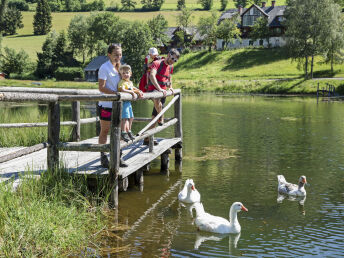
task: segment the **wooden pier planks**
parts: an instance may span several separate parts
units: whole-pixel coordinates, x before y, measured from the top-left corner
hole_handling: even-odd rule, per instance
[[[149,154],[149,146],[142,145],[142,141],[133,144],[123,150],[123,158],[129,166],[126,168],[119,168],[119,178],[123,178],[138,170],[145,165],[158,157],[167,150],[181,141],[181,138],[172,138],[168,139],[158,138],[159,145],[155,146],[153,152]],[[9,179],[14,176],[16,177],[26,171],[31,171],[35,174],[39,174],[47,169],[47,150],[45,149],[5,162],[0,164],[0,181],[4,181]],[[100,156],[99,152],[60,151],[60,158],[70,173],[85,174],[89,176],[104,175],[108,175],[108,170],[100,166]],[[18,148],[1,149],[2,154],[10,153],[21,148],[17,147]],[[93,138],[82,141],[84,143],[98,143],[98,137]]]

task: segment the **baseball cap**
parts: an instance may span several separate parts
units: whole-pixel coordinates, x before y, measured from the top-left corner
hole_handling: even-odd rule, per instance
[[[159,54],[157,49],[154,47],[153,47],[149,49],[149,54],[152,55],[158,55]]]

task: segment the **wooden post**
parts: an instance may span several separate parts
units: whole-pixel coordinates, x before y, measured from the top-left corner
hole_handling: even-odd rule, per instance
[[[182,125],[182,97],[181,93],[179,93],[179,97],[175,103],[174,106],[174,115],[178,120],[178,121],[175,125],[175,137],[180,137],[181,139],[183,138]],[[180,143],[180,146],[176,148],[175,149],[175,162],[178,163],[182,161],[182,146]]]
[[[154,144],[154,136],[153,135],[149,137],[149,152],[152,153],[153,152]]]
[[[319,83],[318,81],[317,88],[317,103],[318,105],[319,93]]]
[[[109,174],[109,181],[111,189],[110,201],[110,205],[115,208],[118,208],[118,179],[120,160],[120,143],[121,127],[122,105],[122,101],[112,101],[112,108],[110,140],[110,151]]]
[[[144,182],[143,171],[144,170],[140,169],[139,170],[135,172],[135,183],[139,188],[142,193],[143,190]]]
[[[47,159],[47,166],[50,171],[52,171],[59,168],[59,152],[58,148],[60,131],[60,107],[58,102],[49,102],[48,107],[48,138]]]
[[[96,121],[96,136],[99,136],[100,132],[100,121]],[[96,103],[96,116],[100,118],[100,109],[97,101]]]
[[[127,191],[128,185],[129,185],[129,181],[128,177],[123,178],[118,180],[119,184],[118,182],[119,186],[119,191],[123,192]]]
[[[72,121],[75,121],[77,124],[73,127],[72,136],[72,141],[80,141],[80,101],[73,101],[72,104]]]
[[[167,173],[168,175],[169,169],[169,155],[171,152],[171,150],[169,149],[165,151],[161,156],[161,170],[159,170],[163,173]]]

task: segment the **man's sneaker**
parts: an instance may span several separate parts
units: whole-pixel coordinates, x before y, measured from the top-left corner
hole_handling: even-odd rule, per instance
[[[106,155],[101,155],[101,166],[105,168],[109,168],[109,161]]]
[[[128,164],[124,162],[124,161],[121,157],[120,162],[120,167],[128,167]]]
[[[148,147],[149,143],[149,140],[144,139],[143,144],[143,145],[147,145]],[[154,146],[158,145],[159,144],[157,140],[154,140]]]
[[[130,139],[133,140],[135,139],[135,137],[131,131],[130,131],[127,133]]]
[[[128,137],[128,133],[124,132],[122,132],[121,135],[121,139],[125,141],[125,142],[129,142],[130,140],[129,135]]]

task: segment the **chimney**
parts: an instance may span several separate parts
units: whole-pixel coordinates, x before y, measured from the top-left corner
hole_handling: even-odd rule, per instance
[[[271,5],[273,9],[275,6],[276,1],[274,0],[272,0]]]
[[[266,2],[264,0],[262,3],[262,6],[260,7],[264,8],[266,6]]]
[[[242,5],[239,5],[238,8],[239,15],[241,15],[243,11],[243,9]]]

